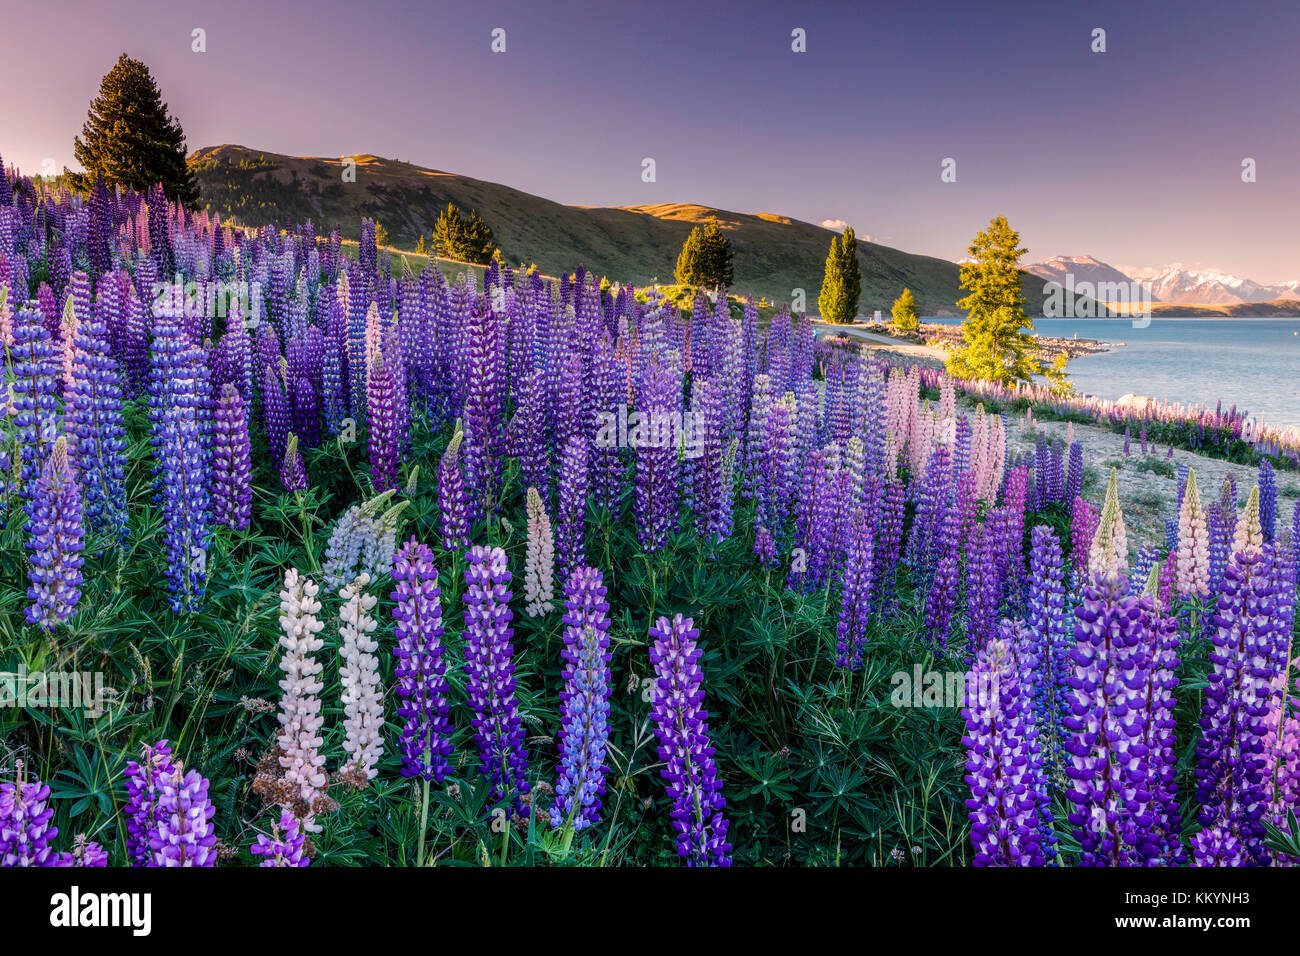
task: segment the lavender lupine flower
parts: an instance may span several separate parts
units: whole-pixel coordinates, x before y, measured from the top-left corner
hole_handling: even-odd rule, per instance
[[[277,369],[268,365],[263,372],[262,390],[264,418],[268,442],[268,449],[273,460],[278,461],[282,459],[291,423],[290,409],[282,378]]]
[[[490,513],[496,506],[501,482],[502,422],[504,379],[504,352],[498,316],[478,302],[472,310],[467,336],[468,351],[467,362],[468,377],[464,411],[464,455],[467,482],[474,491],[476,513]]]
[[[973,796],[966,801],[975,849],[974,866],[1042,866],[1046,861],[1043,833],[1044,822],[1050,826],[1046,783],[1029,688],[1024,685],[1011,633],[1004,629],[978,652],[968,680],[968,705],[962,710],[967,726],[962,741],[967,750],[966,775]]]
[[[442,616],[439,587],[431,549],[413,538],[396,554],[391,574],[398,587],[392,592],[396,662],[394,674],[400,700],[396,712],[404,721],[399,743],[403,763],[402,775],[439,783],[450,770],[449,758],[452,751]]]
[[[1181,815],[1176,782],[1175,692],[1178,682],[1176,671],[1180,663],[1178,652],[1180,641],[1177,620],[1162,607],[1157,593],[1160,569],[1152,566],[1144,591],[1152,621],[1152,655],[1143,705],[1148,714],[1146,744],[1151,765],[1152,811],[1156,818],[1153,834],[1157,842],[1156,860],[1172,865],[1183,864],[1186,855],[1180,838]]]
[[[1267,865],[1263,821],[1269,802],[1269,781],[1265,780],[1267,723],[1271,689],[1290,643],[1290,618],[1286,609],[1294,599],[1289,573],[1278,565],[1290,562],[1263,540],[1259,522],[1259,493],[1253,489],[1238,527],[1238,533],[1214,618],[1210,659],[1213,669],[1208,676],[1201,722],[1203,736],[1196,749],[1196,775],[1201,831],[1193,838],[1192,853],[1197,866]]]
[[[564,447],[557,488],[558,510],[556,532],[556,553],[558,568],[562,580],[585,561],[585,524],[588,490],[588,455],[586,439],[573,434]]]
[[[636,455],[636,483],[634,497],[634,510],[638,519],[638,537],[642,550],[648,553],[656,551],[665,545],[669,535],[676,530],[680,492],[678,458],[671,424],[680,408],[680,373],[656,360],[647,365],[638,401],[639,423],[635,433]]]
[[[1259,518],[1264,541],[1270,543],[1275,541],[1278,509],[1277,504],[1277,486],[1275,469],[1269,459],[1263,459],[1260,464],[1258,472],[1259,505],[1260,511]]]
[[[938,556],[930,587],[926,597],[924,617],[926,632],[932,644],[942,650],[947,648],[949,632],[958,592],[958,572],[960,556],[956,543],[960,514],[954,509],[948,511],[943,523],[936,549]]]
[[[967,639],[971,652],[987,645],[996,635],[999,606],[1001,602],[1002,578],[998,554],[1003,546],[988,523],[975,525],[971,533],[966,567]],[[944,544],[956,551],[955,543],[948,539]]]
[[[172,611],[195,610],[200,604],[206,581],[206,556],[209,533],[208,456],[210,402],[207,365],[202,349],[186,344],[185,335],[174,316],[158,315],[153,342],[153,369],[149,389],[158,474],[163,505],[166,567]]]
[[[903,487],[900,481],[891,479],[886,486],[879,517],[875,554],[875,584],[882,608],[894,606],[896,598],[894,590],[897,568],[902,550],[906,506]]]
[[[757,523],[755,530],[755,539],[752,551],[764,568],[770,568],[775,566],[777,559],[777,548],[770,531],[762,523]]]
[[[178,762],[170,772],[161,773],[157,779],[156,828],[150,836],[150,867],[214,867],[217,859],[215,831],[210,820],[216,812],[208,796],[209,781],[194,770],[186,772]]]
[[[851,530],[847,548],[841,604],[837,628],[837,665],[855,671],[861,666],[871,608],[874,566],[874,527],[865,508],[861,512],[855,526]]]
[[[1083,603],[1076,609],[1072,714],[1063,723],[1072,736],[1064,745],[1072,760],[1066,771],[1073,784],[1069,797],[1075,808],[1068,816],[1081,846],[1081,865],[1144,865],[1158,855],[1161,840],[1151,811],[1153,759],[1148,747],[1150,714],[1144,709],[1153,646],[1150,601],[1128,592],[1127,564],[1118,557],[1126,539],[1112,475],[1111,489],[1089,557],[1090,581],[1082,589]]]
[[[19,307],[14,317],[11,356],[13,374],[12,395],[15,435],[21,463],[19,488],[24,500],[30,499],[36,479],[49,455],[49,447],[58,431],[58,386],[61,376],[60,363],[39,311],[28,307]]]
[[[73,849],[56,854],[55,860],[51,865],[57,867],[90,867],[94,868],[107,867],[108,859],[108,854],[98,842],[90,841],[85,834],[79,834],[74,838]]]
[[[20,766],[16,781],[0,783],[0,867],[39,867],[52,865],[50,842],[59,832],[51,824],[55,809],[49,804],[50,788],[35,779],[25,779]]]
[[[480,771],[492,788],[492,801],[498,804],[509,799],[517,811],[522,811],[522,797],[530,791],[526,777],[528,766],[522,719],[516,703],[510,601],[510,574],[503,549],[474,546],[467,553],[465,612],[466,693],[475,716],[471,721],[480,757]]]
[[[608,606],[601,574],[594,568],[584,566],[574,569],[565,586],[565,623],[562,678],[565,683],[560,695],[561,723],[559,738],[559,776],[555,788],[556,798],[550,809],[550,824],[556,828],[570,823],[577,832],[598,821],[604,792],[609,731],[609,700],[611,689]]]
[[[305,491],[309,486],[309,481],[304,462],[298,446],[298,439],[295,433],[289,432],[287,438],[284,458],[280,468],[280,479],[285,489],[290,492]]]
[[[130,761],[125,772],[125,781],[128,798],[124,813],[127,823],[126,845],[128,857],[133,865],[147,866],[151,858],[149,840],[159,824],[158,802],[162,778],[173,773],[176,766],[170,747],[165,739],[154,744],[143,747],[142,762]]]
[[[25,614],[28,623],[37,624],[48,633],[73,614],[81,597],[84,534],[81,491],[74,470],[68,459],[66,440],[61,435],[55,442],[36,482],[28,506],[28,539],[25,546],[31,555],[27,596],[31,602]]]
[[[547,407],[546,376],[543,370],[528,372],[523,381],[515,385],[517,392],[517,410],[514,428],[514,435],[522,480],[528,485],[537,488],[543,499],[550,500],[550,483],[547,429]]]
[[[396,488],[398,479],[399,438],[395,389],[392,371],[380,354],[371,364],[366,385],[369,429],[368,433],[371,474],[375,490],[381,492]]]
[[[127,529],[125,480],[126,442],[122,416],[123,398],[120,373],[116,362],[111,358],[107,331],[100,309],[88,314],[78,326],[74,343],[63,343],[70,359],[70,380],[65,399],[65,430],[69,440],[69,454],[85,492],[86,516],[93,528],[101,528],[120,538],[125,536]],[[100,297],[107,298],[106,290]]]
[[[310,859],[304,851],[306,834],[292,814],[285,810],[281,815],[278,824],[274,825],[272,835],[259,834],[255,843],[250,848],[250,853],[263,858],[258,867],[309,867]]]
[[[378,775],[377,764],[383,752],[383,695],[375,652],[378,646],[372,635],[378,624],[371,614],[377,599],[364,591],[371,579],[364,572],[339,591],[344,604],[340,612],[340,670],[341,702],[345,718],[343,722],[345,734],[343,748],[348,757],[345,769],[369,780]]]
[[[555,554],[551,523],[540,494],[536,488],[529,486],[526,497],[527,517],[527,548],[525,566],[525,610],[530,618],[550,613],[553,607]]]
[[[1031,532],[1031,550],[1026,622],[1029,636],[1028,665],[1034,673],[1032,692],[1036,725],[1044,758],[1054,761],[1064,738],[1063,721],[1071,712],[1071,695],[1069,681],[1073,670],[1070,655],[1073,634],[1070,617],[1066,610],[1063,559],[1060,543],[1050,527],[1038,524]]]
[[[327,787],[320,731],[324,721],[321,716],[322,664],[312,656],[323,647],[319,634],[325,625],[318,618],[321,609],[316,583],[291,567],[285,574],[284,585],[280,593],[279,642],[282,652],[279,666],[284,676],[279,682],[282,693],[278,718],[280,729],[277,739],[280,766],[294,800],[286,807],[310,832],[319,832],[321,826],[314,821],[315,800]]]
[[[438,498],[443,549],[452,552],[469,546],[470,519],[469,510],[469,501],[459,457],[463,434],[458,427],[441,458],[438,469]]]
[[[656,679],[652,695],[652,716],[659,745],[658,756],[666,765],[660,772],[673,806],[669,816],[677,836],[677,853],[688,866],[730,866],[732,845],[726,842],[728,822],[723,812],[725,807],[707,726],[698,643],[699,633],[691,619],[677,615],[671,620],[661,616],[651,630],[650,658]]]
[[[1063,501],[1071,504],[1081,493],[1082,487],[1083,461],[1082,446],[1080,442],[1072,441],[1069,448],[1069,459],[1066,483]]]
[[[234,384],[225,383],[214,413],[212,503],[214,523],[236,530],[243,530],[248,527],[251,516],[251,450],[246,409],[240,392]]]

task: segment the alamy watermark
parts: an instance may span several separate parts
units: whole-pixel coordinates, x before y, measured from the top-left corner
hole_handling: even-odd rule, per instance
[[[161,281],[153,283],[151,291],[154,313],[191,318],[225,318],[231,314],[239,314],[249,328],[258,325],[262,314],[262,290],[260,282],[234,281],[183,281],[179,273],[172,282]]]
[[[997,707],[1000,701],[997,675],[986,672],[964,671],[927,671],[917,662],[910,671],[897,671],[891,677],[891,704],[897,708],[958,709],[975,705],[984,710]]]
[[[20,664],[17,671],[0,671],[0,709],[26,708],[49,709],[82,709],[88,718],[94,719],[104,715],[106,701],[103,672],[71,671],[66,672],[28,671],[26,664]]]
[[[596,416],[597,431],[594,442],[596,448],[675,448],[687,459],[699,458],[704,452],[705,429],[692,412],[656,408],[644,413],[630,411],[624,403],[615,411],[597,411]]]
[[[1133,328],[1147,328],[1151,323],[1153,298],[1150,283],[1131,280],[1127,282],[1107,282],[1075,281],[1073,273],[1065,273],[1064,282],[1048,281],[1043,286],[1043,314],[1045,318],[1108,318],[1113,307],[1123,307],[1124,313],[1131,317]]]

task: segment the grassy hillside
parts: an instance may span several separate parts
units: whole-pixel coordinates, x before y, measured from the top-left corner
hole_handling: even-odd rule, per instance
[[[795,288],[804,288],[808,308],[814,312],[825,258],[833,233],[819,226],[777,215],[740,213],[687,204],[622,207],[567,206],[505,186],[369,155],[356,155],[356,183],[343,183],[341,159],[287,156],[227,145],[197,150],[190,158],[206,207],[240,223],[253,226],[311,219],[322,232],[336,227],[344,237],[357,238],[362,216],[380,221],[398,248],[413,249],[419,235],[430,235],[438,212],[447,202],[478,210],[493,230],[508,262],[536,263],[544,273],[556,275],[582,264],[595,273],[640,286],[653,282],[670,283],[680,245],[694,226],[715,217],[734,244],[735,292],[788,303]],[[904,286],[912,288],[921,314],[956,315],[959,266],[946,260],[913,254],[860,240],[857,246],[862,277],[861,312],[887,311]],[[1041,311],[1041,281],[1026,274],[1026,292],[1031,312]],[[984,224],[972,222],[972,233]]]

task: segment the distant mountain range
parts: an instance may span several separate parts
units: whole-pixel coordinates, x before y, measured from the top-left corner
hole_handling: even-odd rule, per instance
[[[320,233],[337,228],[343,237],[357,239],[362,217],[374,218],[386,228],[394,245],[403,250],[413,250],[420,235],[430,236],[439,211],[449,202],[478,211],[492,229],[506,259],[512,263],[535,263],[545,275],[558,275],[581,264],[593,273],[644,287],[654,281],[671,285],[675,262],[683,241],[695,225],[717,218],[733,245],[735,278],[732,291],[789,303],[794,289],[804,289],[807,309],[815,313],[828,248],[835,233],[828,228],[770,213],[739,213],[688,203],[620,207],[585,207],[565,205],[506,186],[370,155],[346,157],[356,163],[355,182],[344,182],[341,158],[289,156],[232,145],[202,148],[188,158],[205,204],[224,219],[251,226],[312,220]],[[905,287],[912,290],[922,315],[959,315],[959,266],[944,259],[908,253],[859,238],[858,257],[862,280],[860,313],[886,312]],[[1042,282],[1024,273],[1024,288],[1030,313],[1042,313]]]
[[[1300,280],[1277,285],[1266,285],[1220,272],[1186,269],[1180,263],[1163,267],[1122,271],[1091,256],[1058,256],[1028,265],[1025,270],[1047,281],[1055,281],[1064,284],[1066,275],[1071,275],[1075,286],[1082,282],[1092,283],[1095,289],[1098,283],[1149,283],[1152,302],[1179,305],[1223,306],[1275,302],[1279,300],[1300,300]],[[1130,301],[1119,296],[1110,301]]]

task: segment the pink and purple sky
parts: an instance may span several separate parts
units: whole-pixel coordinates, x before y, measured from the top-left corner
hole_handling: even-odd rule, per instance
[[[1294,66],[1300,7],[1294,0],[1068,3],[862,2],[628,3],[436,0],[161,2],[50,0],[6,7],[0,71],[0,156],[34,173],[46,159],[75,168],[71,146],[100,78],[123,51],[148,63],[192,148],[230,142],[283,153],[339,156],[367,152],[504,183],[569,204],[596,205],[692,202],[745,212],[774,212],[813,222],[843,219],[863,235],[909,251],[956,259],[992,216],[1006,214],[1035,258],[1089,254],[1116,265],[1158,266],[1173,260],[1273,283],[1300,278],[1295,212],[1300,209],[1300,74]],[[940,162],[957,159],[957,182],[940,182]],[[641,160],[656,158],[657,182],[641,182]],[[807,53],[791,52],[792,29],[806,30]],[[506,30],[506,53],[491,52],[491,30]],[[191,52],[193,29],[206,30],[206,53]],[[1096,27],[1106,29],[1106,53],[1090,51]],[[1256,160],[1257,182],[1242,183],[1241,163]]]

